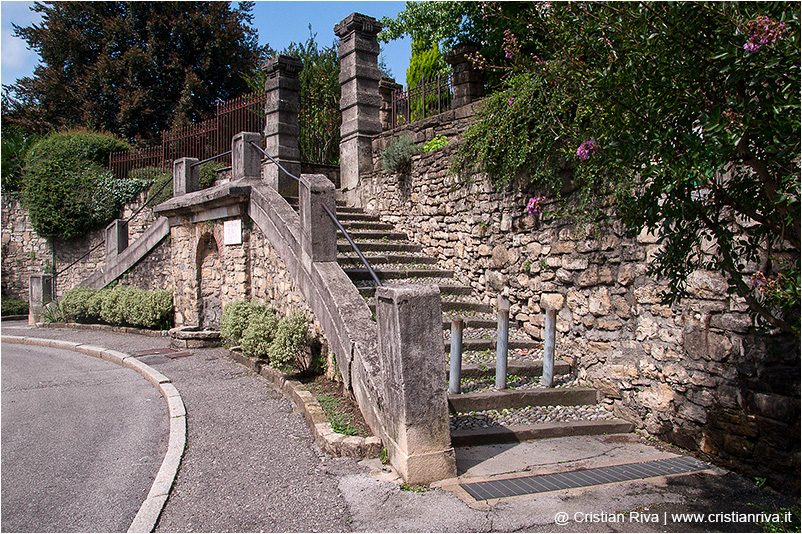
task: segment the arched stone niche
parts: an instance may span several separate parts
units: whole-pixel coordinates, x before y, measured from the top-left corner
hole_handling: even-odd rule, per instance
[[[219,329],[219,324],[222,311],[222,302],[221,297],[223,281],[223,272],[217,238],[213,232],[207,232],[202,234],[198,240],[196,251],[197,308],[198,326],[202,329]]]

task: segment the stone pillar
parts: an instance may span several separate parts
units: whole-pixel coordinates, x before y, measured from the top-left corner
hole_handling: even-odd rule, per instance
[[[174,161],[173,170],[173,196],[176,197],[199,190],[199,184],[200,174],[199,165],[194,165],[200,161],[195,158],[181,158]]]
[[[452,76],[453,96],[451,105],[452,109],[466,105],[483,97],[484,95],[484,79],[480,70],[476,69],[468,57],[470,53],[478,52],[479,48],[475,45],[469,44],[459,44],[452,51],[445,55],[445,61],[452,66]]]
[[[44,306],[54,300],[53,287],[53,274],[36,274],[30,276],[29,283],[29,325],[33,326],[40,321],[41,316]]]
[[[379,115],[381,100],[379,93],[379,83],[381,76],[378,66],[379,45],[377,39],[377,33],[381,30],[381,26],[374,18],[357,13],[353,13],[334,27],[335,34],[340,38],[339,46],[341,95],[340,108],[342,115],[340,150],[341,188],[343,197],[348,205],[362,205],[356,190],[360,182],[360,173],[372,172],[372,139],[382,131]]]
[[[337,247],[336,226],[324,209],[324,205],[328,207],[331,212],[335,214],[335,188],[333,184],[324,174],[302,174],[299,189],[299,207],[300,215],[302,256],[304,261],[321,262],[332,262],[337,260]]]
[[[455,454],[451,444],[446,387],[446,368],[443,362],[442,316],[439,289],[436,285],[411,285],[407,286],[378,287],[376,292],[379,355],[384,377],[384,395],[387,405],[382,408],[388,415],[386,419],[387,447],[391,463],[409,484],[423,484],[456,476]]]
[[[393,116],[392,99],[393,93],[400,91],[404,88],[402,85],[395,82],[395,80],[391,78],[383,77],[379,83],[379,91],[381,98],[381,106],[379,112],[380,121],[382,130],[387,130],[392,128],[393,124]]]
[[[128,247],[128,221],[121,219],[116,219],[106,227],[105,232],[106,255],[105,260],[107,264],[114,258]]]
[[[264,133],[265,141],[265,151],[291,173],[296,176],[300,176],[300,152],[298,143],[299,131],[298,115],[299,111],[299,96],[300,84],[298,76],[303,67],[300,61],[288,56],[278,55],[267,61],[264,66],[267,76],[265,87],[267,93],[265,110],[266,120]],[[263,177],[266,182],[277,189],[282,196],[298,196],[297,181],[289,177],[268,159],[264,162]]]
[[[261,179],[262,155],[257,148],[252,145],[251,142],[261,146],[261,134],[252,132],[240,132],[232,138],[232,180],[245,179],[252,179],[257,180]]]

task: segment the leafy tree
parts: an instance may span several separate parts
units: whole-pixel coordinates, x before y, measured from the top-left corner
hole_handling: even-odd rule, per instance
[[[723,272],[732,292],[743,296],[761,325],[799,334],[800,239],[800,5],[791,3],[577,3],[530,4],[514,18],[494,5],[485,6],[486,22],[507,30],[498,44],[504,51],[504,63],[477,57],[482,64],[505,74],[503,90],[488,98],[478,121],[466,134],[455,169],[464,173],[476,162],[500,185],[521,180],[531,188],[569,199],[557,215],[597,219],[615,213],[633,234],[645,228],[658,234],[661,250],[650,266],[650,273],[668,281],[667,303],[686,295],[687,275],[699,268]]]
[[[23,78],[9,88],[15,97],[4,108],[4,125],[13,121],[37,132],[80,127],[114,133],[128,139],[150,143],[158,140],[163,130],[212,117],[216,102],[232,98],[248,91],[243,73],[254,71],[257,59],[256,33],[252,28],[252,2],[242,2],[233,10],[227,2],[36,2],[32,9],[42,15],[42,23],[24,27],[15,26],[15,35],[22,38],[42,59],[32,78]]]
[[[300,88],[299,97],[299,150],[303,161],[318,163],[337,164],[339,160],[339,150],[341,115],[339,107],[341,91],[339,79],[340,66],[338,49],[335,42],[330,47],[320,48],[316,41],[317,34],[313,34],[310,23],[309,28],[310,35],[305,43],[291,43],[283,53],[300,60],[303,64],[303,69],[299,75]]]
[[[21,184],[23,162],[26,154],[29,149],[37,140],[36,136],[28,135],[20,128],[14,126],[3,128],[2,138],[0,138],[2,145],[2,162],[0,165],[0,172],[2,172],[2,192],[5,193],[19,191]]]

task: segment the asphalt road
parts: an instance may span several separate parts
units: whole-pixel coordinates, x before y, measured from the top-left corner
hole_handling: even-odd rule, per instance
[[[2,532],[95,531],[126,531],[147,494],[166,452],[169,428],[166,404],[157,390],[138,373],[103,360],[70,351],[25,345],[2,344],[2,489]]]

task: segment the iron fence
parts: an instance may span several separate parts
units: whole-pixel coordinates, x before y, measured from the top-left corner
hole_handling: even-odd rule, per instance
[[[261,132],[264,127],[264,112],[266,97],[266,91],[259,91],[218,104],[214,118],[198,123],[164,132],[161,145],[148,148],[112,153],[109,158],[109,168],[117,178],[127,178],[132,170],[144,168],[169,168],[173,160],[183,157],[188,157],[204,160],[230,150],[233,136],[242,131],[252,131]],[[220,160],[225,164],[231,165],[230,155]]]
[[[437,76],[436,78],[423,80],[421,84],[411,88],[407,91],[393,91],[391,98],[391,114],[390,127],[393,128],[447,111],[450,107],[453,95],[451,75]]]

